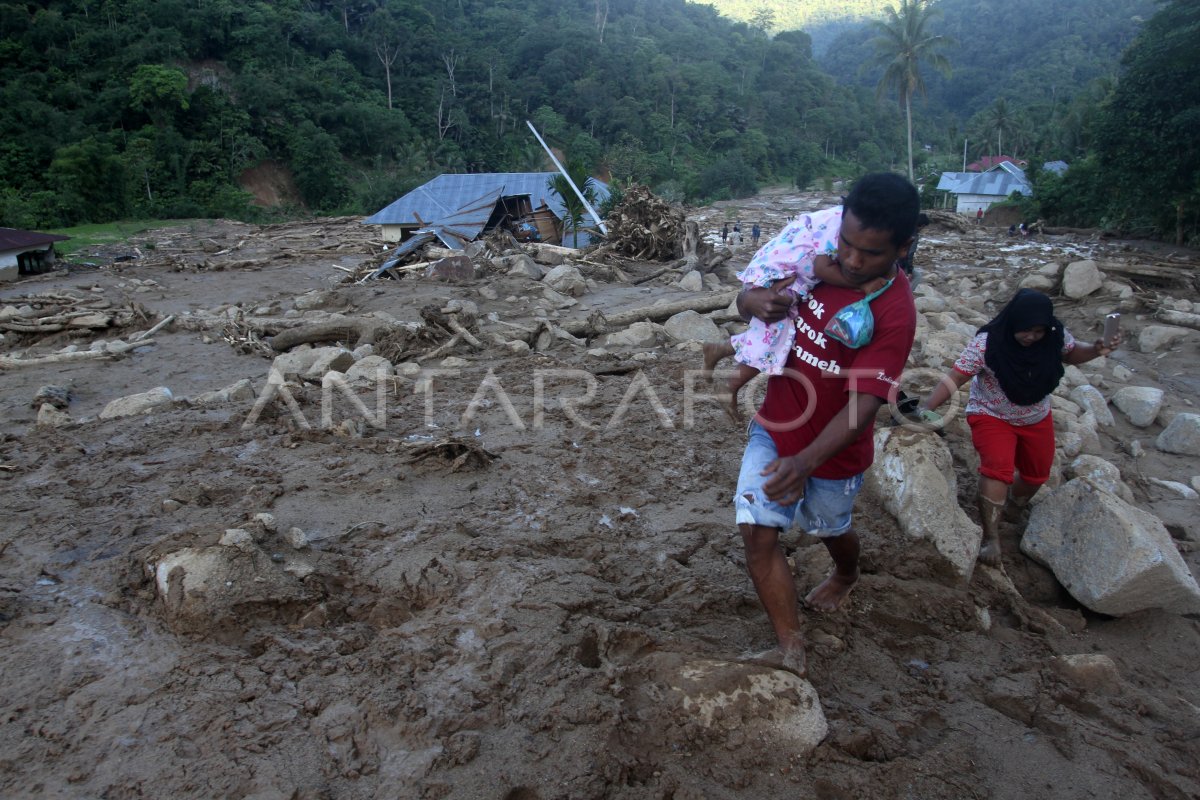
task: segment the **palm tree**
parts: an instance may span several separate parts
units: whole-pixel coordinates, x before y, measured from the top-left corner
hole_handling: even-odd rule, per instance
[[[884,72],[878,87],[878,94],[882,95],[889,87],[894,87],[906,114],[908,155],[908,178],[913,181],[913,145],[911,99],[915,93],[924,94],[925,88],[920,69],[920,63],[925,61],[943,74],[948,75],[950,70],[949,61],[936,50],[950,43],[947,37],[931,34],[928,29],[929,20],[937,12],[932,5],[933,0],[900,0],[899,10],[890,6],[885,9],[886,20],[873,23],[879,35],[873,40],[877,51],[876,63],[884,67]]]
[[[1003,135],[1005,128],[1011,128],[1014,122],[1013,114],[1008,107],[1004,98],[998,98],[987,111],[984,122],[988,129],[996,133],[997,139],[997,149],[996,153],[998,157],[1004,155],[1003,146]]]
[[[578,246],[578,231],[583,222],[586,211],[584,204],[571,187],[570,183],[562,174],[556,174],[549,181],[549,189],[559,197],[565,209],[563,221],[565,230],[569,228],[572,232],[574,248]],[[572,161],[566,169],[572,180],[590,204],[595,204],[595,181],[581,164]]]

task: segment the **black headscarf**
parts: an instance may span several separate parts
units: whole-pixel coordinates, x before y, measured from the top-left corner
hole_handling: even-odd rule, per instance
[[[985,354],[985,363],[995,374],[1005,395],[1015,404],[1023,406],[1033,405],[1042,400],[1056,388],[1064,374],[1062,355],[1065,332],[1062,324],[1053,314],[1053,303],[1045,294],[1029,289],[1020,289],[1003,310],[979,331],[988,333]],[[1031,329],[1036,326],[1045,326],[1046,334],[1041,340],[1028,347],[1022,345],[1014,338],[1017,332]]]

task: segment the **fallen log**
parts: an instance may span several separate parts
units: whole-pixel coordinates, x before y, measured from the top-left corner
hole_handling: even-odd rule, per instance
[[[1096,264],[1103,273],[1114,273],[1130,278],[1140,278],[1167,284],[1180,286],[1195,290],[1200,288],[1200,281],[1197,281],[1196,273],[1188,268],[1188,265],[1146,264],[1137,264],[1114,262],[1100,262]]]
[[[648,275],[636,279],[631,283],[634,285],[639,285],[650,281],[675,270],[673,265],[658,270]]]
[[[282,331],[303,326],[304,320],[296,318],[243,316],[233,317],[222,315],[185,315],[176,319],[176,323],[182,330],[201,331],[220,330],[235,320],[240,325],[261,335],[272,336]]]
[[[739,291],[723,291],[696,297],[638,308],[609,315],[593,315],[587,319],[562,321],[559,326],[565,331],[573,335],[594,335],[618,330],[640,321],[660,321],[685,311],[692,310],[701,313],[724,309],[737,297]],[[602,316],[602,321],[596,318]]]
[[[133,341],[150,338],[175,320],[175,315],[170,315],[165,318],[146,331],[135,334],[129,338]]]
[[[155,344],[154,340],[149,339],[135,342],[116,342],[108,344],[104,350],[97,350],[79,351],[68,353],[58,353],[40,357],[30,358],[0,357],[0,368],[9,368],[64,363],[115,357],[137,348]]]
[[[1161,308],[1155,313],[1155,318],[1169,324],[1179,326],[1188,327],[1196,330],[1200,330],[1200,314],[1172,310]]]
[[[1098,228],[1083,228],[1048,226],[1042,226],[1037,228],[1031,228],[1032,232],[1043,233],[1049,235],[1073,235],[1089,237],[1099,236],[1102,234],[1102,230]]]
[[[277,352],[284,352],[300,344],[328,341],[353,340],[355,346],[368,343],[374,343],[377,329],[388,326],[377,320],[342,318],[291,328],[277,333],[270,340],[271,347]]]

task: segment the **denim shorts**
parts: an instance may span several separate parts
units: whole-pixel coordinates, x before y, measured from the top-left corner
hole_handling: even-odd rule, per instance
[[[749,426],[749,437],[743,456],[735,499],[736,523],[775,527],[785,531],[794,523],[806,532],[819,537],[833,537],[849,531],[852,522],[851,515],[854,503],[863,481],[862,473],[847,479],[825,479],[809,477],[805,486],[804,496],[797,502],[785,505],[769,500],[761,487],[773,476],[759,474],[767,465],[777,458],[776,446],[769,433],[755,421]]]

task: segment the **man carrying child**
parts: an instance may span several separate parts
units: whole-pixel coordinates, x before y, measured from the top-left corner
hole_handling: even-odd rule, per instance
[[[795,523],[822,539],[834,563],[833,572],[804,599],[809,608],[829,612],[841,607],[859,577],[859,537],[852,528],[851,511],[865,471],[874,460],[873,426],[876,413],[897,386],[915,336],[916,313],[907,277],[898,266],[911,246],[919,212],[919,196],[911,183],[894,173],[876,173],[860,177],[843,204],[834,262],[845,283],[854,289],[820,282],[793,308],[797,296],[773,287],[748,287],[738,296],[738,308],[744,319],[754,318],[770,325],[789,318],[789,349],[783,372],[768,379],[766,396],[750,428],[735,496],[736,521],[744,544],[748,570],[778,641],[778,647],[752,660],[805,675],[806,662],[795,581],[779,542],[780,533]],[[887,281],[887,288],[868,294],[861,287],[877,285],[880,278]]]

